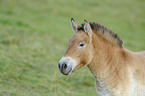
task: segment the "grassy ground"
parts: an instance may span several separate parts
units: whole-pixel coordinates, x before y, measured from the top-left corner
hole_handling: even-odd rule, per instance
[[[141,51],[145,49],[145,11],[144,13],[145,5],[144,7],[145,1],[143,0],[86,0],[82,1],[78,0],[0,0],[0,96],[96,96],[97,94],[95,90],[94,83],[94,78],[86,67],[84,67],[79,70],[75,72],[70,76],[64,76],[58,71],[57,64],[59,60],[63,55],[66,49],[67,45],[67,40],[71,37],[73,33],[70,26],[70,18],[73,17],[79,24],[85,19],[89,21],[96,21],[102,24],[118,33],[120,37],[124,40],[125,47],[133,51]]]

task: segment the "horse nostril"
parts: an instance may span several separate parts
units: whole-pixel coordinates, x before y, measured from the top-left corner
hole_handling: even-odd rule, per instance
[[[63,68],[66,69],[67,68],[67,64],[63,64]]]
[[[60,70],[60,63],[58,63],[58,67]]]

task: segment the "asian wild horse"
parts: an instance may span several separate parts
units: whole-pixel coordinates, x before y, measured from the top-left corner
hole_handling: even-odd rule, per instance
[[[123,47],[123,42],[119,37],[118,35],[113,33],[112,31],[97,23],[93,22],[87,22],[85,19],[85,23],[80,26],[79,25],[75,23],[74,19],[72,17],[71,21],[71,25],[74,32],[74,34],[68,42],[68,46],[67,50],[64,55],[61,59],[58,64],[59,69],[62,74],[67,75],[71,74],[74,71],[82,67],[83,66],[87,66],[93,75],[95,79],[95,84],[96,90],[99,96],[145,96],[145,51],[141,52],[133,52],[128,50]]]

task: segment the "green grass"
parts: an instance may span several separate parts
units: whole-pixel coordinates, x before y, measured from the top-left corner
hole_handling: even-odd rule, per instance
[[[97,0],[82,0],[84,1],[76,0],[0,0],[0,96],[97,96],[94,85],[95,81],[92,75],[86,67],[84,67],[79,70],[75,72],[70,76],[64,76],[58,71],[57,64],[59,60],[63,55],[67,47],[67,41],[73,34],[70,24],[70,18],[73,17],[80,24],[85,19],[89,21],[96,21],[118,33],[124,42],[124,46],[130,50],[135,51],[141,51],[145,49],[145,11],[144,13],[145,5],[144,7],[145,1],[143,0]]]

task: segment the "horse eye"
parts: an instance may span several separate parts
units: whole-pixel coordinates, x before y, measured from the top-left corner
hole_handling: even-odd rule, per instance
[[[82,47],[86,44],[80,43],[82,44],[79,44],[80,47]]]

